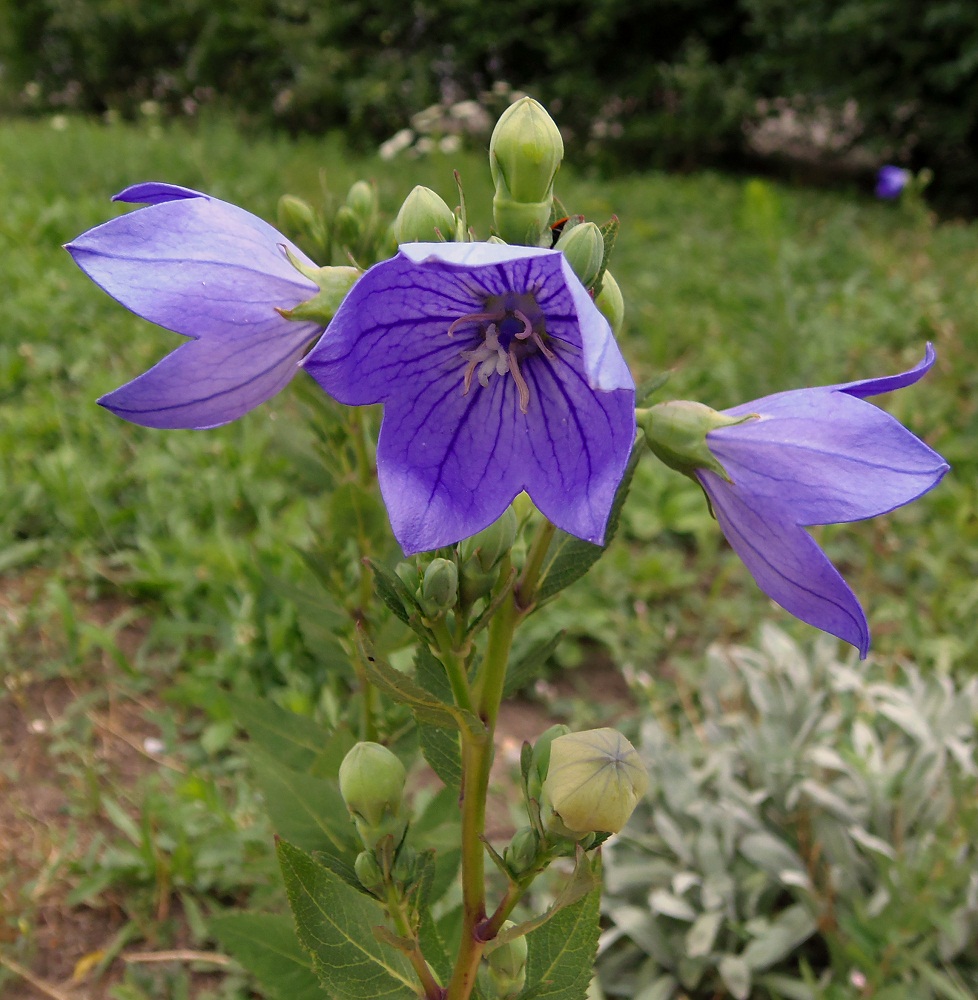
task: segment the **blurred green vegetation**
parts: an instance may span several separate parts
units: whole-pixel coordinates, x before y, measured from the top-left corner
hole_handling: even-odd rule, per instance
[[[761,148],[745,140],[761,123],[776,126],[776,154],[802,154],[818,171],[863,171],[887,161],[935,171],[934,192],[949,209],[974,212],[978,161],[978,7],[966,0],[940,0],[922,9],[912,0],[739,0],[732,4],[709,0],[545,0],[496,0],[489,9],[475,0],[323,4],[308,0],[192,0],[163,4],[141,0],[0,0],[0,94],[20,109],[107,111],[130,115],[147,102],[180,116],[217,102],[245,119],[317,132],[340,127],[360,142],[377,143],[405,125],[412,114],[440,100],[472,99],[501,81],[534,94],[561,116],[562,127],[573,130],[580,150],[605,163],[684,169],[737,162]]]

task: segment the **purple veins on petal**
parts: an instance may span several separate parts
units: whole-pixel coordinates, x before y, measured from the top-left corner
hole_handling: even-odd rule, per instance
[[[316,295],[317,286],[295,269],[286,256],[286,248],[302,262],[313,263],[273,227],[240,208],[185,188],[153,182],[132,186],[116,196],[116,201],[143,202],[145,206],[84,233],[66,247],[78,265],[100,287],[136,315],[194,340],[183,345],[143,375],[101,399],[100,403],[124,418],[147,426],[165,428],[203,428],[229,422],[271,397],[290,380],[308,343],[322,331],[315,323],[292,323],[279,314]]]
[[[558,252],[485,244],[409,244],[394,258],[375,266],[360,279],[303,365],[326,391],[347,404],[384,403],[385,410],[378,446],[378,476],[396,538],[408,554],[453,543],[490,525],[523,489],[560,528],[590,541],[602,542],[609,511],[634,439],[634,385],[607,324]]]
[[[780,393],[724,411],[729,416],[753,416],[742,423],[716,428],[707,434],[707,444],[727,475],[727,480],[705,469],[697,473],[729,542],[767,594],[797,617],[855,645],[865,657],[869,640],[864,613],[854,595],[806,531],[805,526],[852,521],[882,514],[913,501],[937,485],[949,468],[943,458],[888,414],[866,401],[866,397],[912,385],[930,369],[936,357],[930,344],[923,360],[907,372],[892,376]]]

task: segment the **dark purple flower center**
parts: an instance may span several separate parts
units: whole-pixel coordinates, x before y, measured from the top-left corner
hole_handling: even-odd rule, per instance
[[[469,392],[474,377],[484,387],[488,386],[491,375],[511,374],[517,386],[521,411],[525,414],[528,410],[530,394],[520,366],[526,358],[539,352],[551,361],[556,356],[547,345],[545,317],[531,292],[488,296],[481,311],[459,317],[449,326],[448,335],[452,337],[459,328],[469,325],[476,327],[473,347],[462,351],[460,355],[467,363],[463,377],[463,395]]]

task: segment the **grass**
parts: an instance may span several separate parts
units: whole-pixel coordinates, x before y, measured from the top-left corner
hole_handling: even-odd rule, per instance
[[[23,870],[0,881],[0,953],[40,969],[46,900],[69,898],[115,912],[103,929],[151,947],[210,947],[195,912],[273,892],[264,828],[232,744],[234,727],[223,691],[259,692],[296,711],[334,713],[328,670],[290,590],[308,579],[301,557],[327,516],[300,411],[301,385],[225,429],[163,434],[123,424],[93,404],[96,397],[143,371],[180,339],[131,317],[88,283],[60,246],[115,213],[109,195],[138,180],[157,179],[200,188],[272,220],[280,193],[318,197],[322,173],[340,195],[359,176],[373,177],[390,214],[414,183],[425,182],[455,204],[452,168],[459,166],[473,223],[485,234],[491,190],[483,155],[391,164],[350,158],[341,141],[242,135],[223,121],[136,127],[59,119],[0,122],[0,292],[0,643],[9,726],[40,724],[20,743],[7,732],[0,788],[17,790],[44,758],[56,796],[58,843],[41,838],[18,848]],[[567,167],[557,188],[568,207],[601,221],[614,211],[623,223],[612,266],[629,304],[624,349],[640,378],[671,370],[665,394],[726,406],[782,388],[841,381],[908,368],[932,339],[939,364],[923,383],[883,404],[948,457],[955,469],[940,489],[913,506],[871,523],[823,530],[821,537],[866,605],[879,658],[911,658],[928,670],[971,672],[978,647],[978,450],[978,227],[952,221],[937,223],[919,207],[872,203],[863,193],[798,190],[756,179],[646,174],[612,180],[580,175]],[[589,577],[534,623],[540,635],[564,626],[579,641],[564,644],[557,662],[570,667],[600,642],[618,663],[664,678],[682,661],[695,662],[713,638],[753,639],[762,620],[774,620],[801,637],[811,632],[773,608],[724,546],[695,486],[648,461],[641,465],[618,543]],[[163,985],[132,974],[114,988],[120,998],[178,994],[193,983]],[[28,798],[0,819],[0,830],[41,830]],[[161,753],[146,753],[146,738],[162,740]],[[213,989],[239,989],[232,976]]]

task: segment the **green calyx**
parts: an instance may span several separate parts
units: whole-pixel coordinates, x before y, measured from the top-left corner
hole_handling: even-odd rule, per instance
[[[421,588],[421,600],[426,613],[430,618],[439,618],[454,607],[458,599],[459,589],[459,579],[457,567],[454,562],[443,558],[435,558],[427,567],[424,573]]]
[[[554,248],[560,250],[585,288],[592,289],[600,273],[605,251],[604,239],[598,226],[591,222],[584,222],[569,229],[565,228]]]
[[[314,322],[324,327],[330,322],[345,297],[362,273],[358,268],[347,266],[314,267],[304,263],[288,250],[286,250],[289,261],[297,270],[316,284],[320,290],[314,297],[288,310],[280,309],[276,310],[286,319],[301,322]]]
[[[695,480],[697,470],[706,468],[729,482],[729,476],[710,450],[707,441],[707,433],[718,428],[739,424],[751,419],[756,419],[756,415],[729,417],[701,403],[683,400],[660,403],[645,410],[636,411],[637,420],[644,433],[648,446],[663,463]]]
[[[525,936],[519,936],[496,946],[487,948],[486,956],[489,978],[497,997],[503,1000],[517,996],[525,986],[528,946]],[[508,920],[503,924],[502,931],[510,930],[515,924]]]

